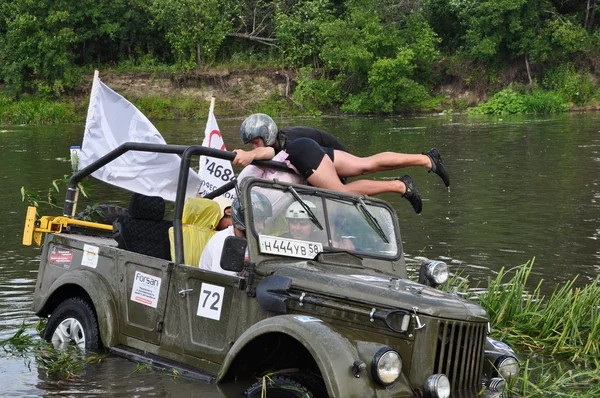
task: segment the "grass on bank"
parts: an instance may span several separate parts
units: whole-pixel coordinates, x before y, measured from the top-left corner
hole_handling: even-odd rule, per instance
[[[59,99],[54,101],[46,99],[31,97],[16,101],[0,96],[0,125],[42,125],[60,123],[84,122],[87,114],[88,98],[79,103],[69,99],[66,103]],[[128,98],[145,116],[152,120],[206,119],[209,105],[209,101],[199,100],[197,98],[181,96],[166,98],[152,96],[138,99]],[[256,113],[267,113],[274,117],[287,116],[299,116],[307,114],[304,109],[286,98],[277,96],[272,96],[260,104],[248,106],[247,114]],[[240,108],[230,101],[221,100],[216,103],[215,113],[221,117],[238,116],[235,110]]]
[[[512,388],[512,392],[522,397],[600,397],[600,291],[600,275],[591,283],[583,287],[574,287],[577,277],[561,285],[556,285],[551,295],[547,297],[541,293],[542,280],[530,294],[526,288],[534,262],[534,258],[525,264],[509,269],[502,269],[495,279],[489,281],[486,292],[478,296],[479,303],[487,310],[493,330],[493,337],[529,353],[530,358],[536,358],[535,364],[529,359],[521,364],[521,372],[516,384]],[[549,364],[543,361],[539,364],[540,358],[548,360]]]
[[[552,294],[548,298],[540,293],[544,280],[540,281],[532,293],[526,291],[527,282],[533,266],[534,259],[525,264],[508,270],[503,268],[498,274],[495,280],[490,281],[486,293],[479,296],[480,303],[488,312],[497,337],[510,344],[518,344],[533,353],[541,353],[561,356],[571,361],[582,360],[590,360],[600,355],[600,275],[591,283],[581,288],[574,288],[577,277],[561,285],[556,285]],[[510,275],[510,280],[504,281]]]
[[[39,125],[57,123],[70,123],[79,121],[85,119],[85,113],[80,110],[74,102],[61,102],[48,100],[43,98],[29,97],[16,101],[4,96],[0,96],[0,125],[17,124],[15,125],[28,124]]]

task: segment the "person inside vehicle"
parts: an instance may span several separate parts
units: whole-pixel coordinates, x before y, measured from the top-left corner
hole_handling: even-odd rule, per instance
[[[199,264],[199,268],[215,272],[231,275],[239,275],[234,272],[223,270],[220,265],[221,257],[225,240],[229,236],[246,237],[245,215],[239,198],[235,198],[232,203],[231,210],[232,225],[216,233],[208,242],[200,258]],[[272,216],[272,206],[266,196],[258,192],[251,192],[253,223],[256,232],[260,234],[264,230],[266,218]]]
[[[352,155],[345,148],[333,135],[319,130],[306,127],[294,127],[279,129],[271,117],[265,114],[253,114],[244,120],[240,129],[241,142],[254,146],[252,150],[235,149],[236,155],[233,161],[234,165],[246,167],[254,160],[270,160],[281,151],[287,151],[287,159],[310,184],[317,187],[358,194],[373,195],[386,192],[397,192],[409,201],[417,214],[422,211],[422,201],[411,177],[407,175],[388,181],[362,179],[345,184],[339,179],[412,166],[424,167],[440,176],[448,188],[450,181],[449,176],[446,171],[438,150],[434,148],[422,154],[407,154],[391,152],[384,152],[363,158]]]
[[[343,226],[342,215],[338,215],[338,216],[334,222],[330,224],[331,228],[332,239],[330,242],[330,246],[333,248],[347,250],[355,250],[356,248],[354,244],[351,240],[344,236],[342,232]]]
[[[223,196],[220,196],[213,199],[214,201],[218,203],[221,211],[221,218],[217,226],[216,225],[216,230],[219,231],[223,230],[234,224],[232,223],[231,212],[232,200]]]
[[[295,201],[288,206],[285,215],[285,217],[288,224],[288,232],[280,237],[301,240],[316,241],[320,241],[317,236],[316,227],[304,207],[297,201]],[[312,202],[304,199],[304,203],[316,214],[316,205]]]

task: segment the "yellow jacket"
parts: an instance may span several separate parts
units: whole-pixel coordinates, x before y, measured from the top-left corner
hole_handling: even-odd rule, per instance
[[[209,240],[216,232],[216,228],[221,218],[221,211],[218,203],[210,199],[189,197],[184,204],[182,219],[183,235],[184,263],[188,265],[197,267],[203,250]],[[173,226],[169,230],[169,235],[172,261],[175,261],[174,234]]]

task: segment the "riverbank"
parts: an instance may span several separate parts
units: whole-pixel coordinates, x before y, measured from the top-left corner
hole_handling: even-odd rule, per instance
[[[130,101],[152,120],[204,119],[212,96],[216,97],[215,114],[220,117],[241,117],[258,111],[279,117],[290,116],[337,114],[343,113],[338,109],[319,110],[306,96],[297,99],[296,90],[302,78],[298,72],[272,67],[254,68],[197,70],[189,72],[100,72],[100,78],[107,85]],[[600,110],[600,101],[592,92],[582,104],[567,102],[559,92],[532,89],[506,81],[504,86],[493,86],[481,84],[469,84],[463,76],[453,76],[432,89],[430,98],[412,107],[406,114],[444,114],[476,113],[499,114],[530,113],[558,113],[562,112]],[[17,101],[3,95],[0,86],[0,124],[46,124],[80,122],[85,120],[93,76],[93,71],[82,75],[80,88],[58,98],[24,95]]]
[[[106,85],[126,98],[142,111],[150,119],[157,120],[205,118],[209,103],[212,96],[216,97],[215,114],[222,117],[246,115],[255,112],[261,112],[289,116],[306,114],[305,110],[291,99],[295,83],[295,76],[292,72],[270,68],[268,69],[256,69],[196,71],[188,73],[150,72],[100,72],[100,78]],[[83,74],[80,89],[56,99],[25,95],[16,101],[0,95],[0,124],[41,124],[79,122],[85,120],[93,76],[92,72]]]

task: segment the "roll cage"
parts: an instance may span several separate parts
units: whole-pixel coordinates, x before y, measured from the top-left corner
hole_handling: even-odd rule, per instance
[[[183,242],[182,217],[191,160],[193,156],[207,156],[232,161],[236,156],[235,152],[224,151],[199,145],[187,146],[183,145],[155,144],[131,142],[126,142],[72,175],[67,185],[63,214],[66,218],[74,218],[78,196],[77,184],[85,178],[127,152],[132,151],[177,154],[182,156],[178,180],[173,220],[175,253],[175,264],[183,264],[184,255]],[[285,163],[263,160],[255,160],[251,164],[260,167],[266,167],[286,172],[295,173]],[[221,187],[209,193],[205,198],[212,199],[232,189],[235,185],[237,179],[233,179]]]

